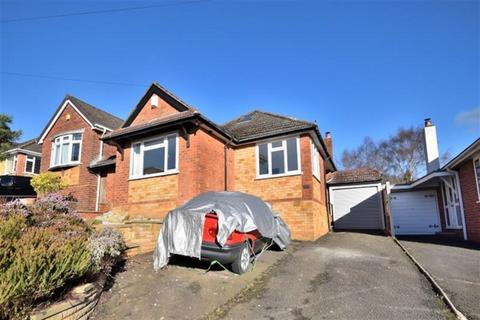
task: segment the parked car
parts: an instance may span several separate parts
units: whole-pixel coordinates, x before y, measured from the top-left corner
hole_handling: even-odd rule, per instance
[[[31,177],[23,176],[6,175],[2,175],[0,178],[0,198],[9,201],[18,198],[32,198],[36,197],[36,193],[30,183]]]
[[[236,273],[241,274],[247,272],[250,268],[252,261],[254,255],[259,253],[263,249],[267,247],[272,243],[272,239],[264,237],[256,230],[246,233],[235,231],[229,236],[227,241],[223,247],[216,242],[218,226],[218,219],[216,213],[212,211],[205,216],[205,220],[203,232],[201,251],[201,259],[207,261],[212,261],[216,260],[221,263],[227,265],[231,265],[232,270]]]

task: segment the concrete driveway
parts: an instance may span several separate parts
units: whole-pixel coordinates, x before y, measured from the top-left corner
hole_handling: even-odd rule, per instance
[[[185,267],[185,260],[157,273],[152,270],[151,258],[147,256],[138,257],[128,264],[125,272],[118,274],[112,290],[104,296],[95,316],[96,319],[193,319],[197,318],[212,319],[341,319],[440,319],[453,318],[451,313],[433,291],[430,285],[395,243],[388,237],[355,233],[331,233],[315,242],[297,242],[286,252],[267,251],[253,272],[239,277],[226,271],[213,271],[205,274],[205,265],[199,264],[195,268]]]
[[[475,319],[480,320],[480,246],[446,239],[442,240],[434,237],[404,237],[399,240],[416,259],[434,278],[451,299],[458,309],[470,319]]]

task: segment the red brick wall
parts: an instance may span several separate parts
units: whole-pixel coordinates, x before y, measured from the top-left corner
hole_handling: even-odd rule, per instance
[[[180,112],[158,96],[158,105],[155,109],[151,107],[151,98],[147,102],[132,122],[131,126],[134,125],[146,122],[156,118],[161,118],[168,115]]]
[[[470,158],[458,169],[464,207],[467,235],[468,239],[472,241],[480,242],[480,206],[476,184],[476,180],[474,170],[473,162]]]
[[[45,138],[42,145],[42,153],[41,172],[48,171],[50,165],[51,145],[51,140],[55,135],[70,131],[84,129],[82,138],[81,157],[81,162],[77,167],[55,170],[66,179],[70,186],[65,190],[66,194],[70,192],[78,199],[77,210],[81,211],[95,211],[97,180],[96,175],[89,172],[87,168],[90,163],[99,155],[99,149],[100,145],[99,134],[93,131],[90,126],[71,106],[67,106],[63,111]],[[69,114],[69,119],[66,118]]]

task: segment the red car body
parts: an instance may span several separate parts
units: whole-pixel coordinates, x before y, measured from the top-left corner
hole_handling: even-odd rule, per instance
[[[220,246],[217,242],[218,220],[217,216],[214,212],[210,212],[205,217],[202,241],[201,256],[202,260],[212,261],[216,260],[224,264],[232,264],[239,256],[246,243],[248,245],[252,255],[261,251],[261,250],[273,240],[264,237],[256,230],[246,233],[235,231],[229,236],[224,246]]]

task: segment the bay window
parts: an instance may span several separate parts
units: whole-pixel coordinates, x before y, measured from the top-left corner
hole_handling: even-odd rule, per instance
[[[178,138],[177,134],[171,134],[165,136],[152,138],[152,139],[136,142],[132,144],[131,152],[130,171],[130,178],[138,178],[162,175],[178,172]]]
[[[286,139],[258,144],[257,147],[257,178],[267,177],[296,174],[300,173],[300,162],[299,137],[291,137]]]
[[[312,143],[312,172],[313,176],[317,178],[320,182],[320,156],[317,148],[313,142]]]
[[[73,133],[59,136],[54,139],[52,143],[51,160],[51,167],[59,166],[64,165],[71,165],[80,163],[80,159],[82,140],[82,133]]]

